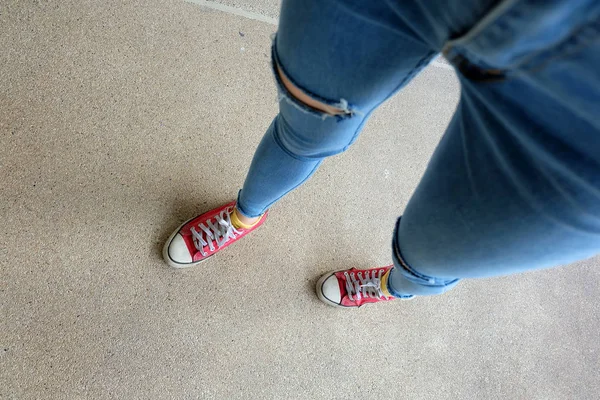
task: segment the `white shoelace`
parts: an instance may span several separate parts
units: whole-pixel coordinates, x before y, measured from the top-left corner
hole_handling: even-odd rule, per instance
[[[207,256],[207,252],[203,248],[208,246],[211,252],[215,250],[214,242],[216,242],[217,247],[221,247],[231,239],[235,239],[237,234],[242,234],[232,225],[230,216],[233,211],[233,207],[230,207],[220,212],[220,214],[214,217],[216,224],[210,218],[198,225],[199,231],[197,231],[194,226],[190,229],[193,236],[194,245],[203,256]]]
[[[366,271],[363,277],[363,272],[353,273],[344,272],[347,293],[350,300],[359,300],[364,297],[377,298],[385,298],[381,288],[381,278],[384,274],[385,270],[378,270]]]

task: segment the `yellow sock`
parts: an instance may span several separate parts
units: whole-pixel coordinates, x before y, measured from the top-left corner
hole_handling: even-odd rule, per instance
[[[246,224],[245,224],[239,219],[238,212],[237,208],[234,208],[234,210],[230,217],[232,225],[237,229],[250,229],[260,221],[260,218],[254,223],[250,225]]]
[[[391,269],[390,269],[382,276],[381,281],[381,289],[383,293],[386,297],[393,297],[389,291],[388,286],[388,279]]]

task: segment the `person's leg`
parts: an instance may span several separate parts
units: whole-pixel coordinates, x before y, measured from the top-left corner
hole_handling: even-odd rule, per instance
[[[339,271],[325,275],[318,282],[317,293],[327,304],[349,307],[385,300],[443,293],[456,285],[460,279],[501,275],[564,264],[600,253],[600,122],[596,108],[600,101],[600,47],[595,19],[600,15],[600,4],[591,0],[540,2],[504,1],[470,30],[445,44],[445,53],[458,70],[462,88],[459,106],[418,187],[397,225],[393,242],[394,267]]]
[[[199,216],[185,224],[168,239],[163,252],[166,262],[175,267],[193,266],[254,229],[264,220],[266,211],[273,203],[308,179],[326,157],[343,152],[356,138],[373,110],[386,99],[406,84],[437,54],[448,39],[462,33],[490,9],[499,0],[460,0],[461,7],[449,6],[445,0],[425,0],[401,4],[395,1],[379,2],[365,2],[361,0],[327,1],[307,0],[284,0],[282,7],[279,30],[272,51],[273,67],[280,94],[280,113],[273,121],[258,148],[236,205],[238,212],[228,205]],[[463,7],[468,8],[469,13],[459,12]]]
[[[280,112],[267,131],[256,152],[244,185],[238,197],[238,208],[245,217],[252,218],[261,215],[276,201],[308,179],[326,157],[343,152],[354,141],[373,110],[407,82],[436,54],[436,50],[409,30],[406,22],[401,20],[387,4],[379,2],[372,3],[354,2],[287,0],[282,5],[279,30],[273,45],[272,56],[276,79],[280,93]]]
[[[277,74],[277,78],[281,81],[281,85],[288,91],[291,96],[300,102],[316,111],[321,112],[326,116],[343,116],[346,112],[339,108],[322,102],[307,95],[284,75],[280,67],[276,65],[274,68],[274,73]],[[242,227],[250,227],[257,223],[260,219],[260,215],[252,217],[246,215],[239,211],[240,206],[237,203],[233,216],[233,220]],[[247,179],[248,186],[252,188],[252,184],[260,183],[256,179],[252,178]],[[255,165],[263,162],[265,160],[260,157],[255,156]]]
[[[565,264],[600,253],[600,121],[596,108],[600,101],[600,49],[597,30],[590,30],[600,12],[599,3],[590,1],[567,2],[534,5],[520,1],[497,14],[484,26],[447,46],[448,57],[461,69],[462,94],[457,112],[429,165],[427,171],[398,223],[393,243],[395,267],[390,274],[389,290],[397,296],[440,294],[455,286],[459,279],[496,276]]]
[[[342,152],[354,141],[373,110],[382,102],[409,81],[436,53],[435,49],[412,33],[406,22],[399,18],[387,4],[379,2],[348,1],[284,0],[282,7],[279,30],[272,47],[273,69],[280,95],[280,113],[274,120],[258,147],[237,204],[228,204],[190,220],[173,233],[164,246],[163,255],[168,264],[178,268],[194,266],[255,229],[265,220],[267,210],[274,202],[306,180],[326,157]]]

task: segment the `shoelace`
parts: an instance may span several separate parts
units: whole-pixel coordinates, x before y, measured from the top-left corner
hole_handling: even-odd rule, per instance
[[[220,212],[220,214],[214,217],[216,224],[210,218],[198,225],[199,231],[197,231],[194,226],[190,230],[194,239],[194,244],[203,257],[208,254],[204,249],[204,247],[208,246],[211,252],[215,250],[214,241],[219,248],[231,239],[235,239],[237,234],[241,234],[241,232],[234,228],[231,222],[230,216],[233,211],[232,206]]]
[[[371,271],[367,271],[363,276],[362,272],[355,273],[344,272],[347,294],[350,300],[355,301],[361,300],[363,297],[378,298],[385,298],[381,288],[381,278],[385,271],[383,270],[373,270]]]

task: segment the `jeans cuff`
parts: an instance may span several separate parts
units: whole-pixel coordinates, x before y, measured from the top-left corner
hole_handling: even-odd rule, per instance
[[[262,216],[265,212],[267,210],[262,210],[264,211],[257,213],[259,214],[253,213],[248,213],[241,202],[241,196],[242,190],[239,190],[236,203],[236,209],[243,215],[248,218],[254,218]]]
[[[388,278],[388,289],[394,297],[403,298],[410,298],[416,295],[434,295],[443,293],[454,287],[459,281],[459,279],[445,279],[428,276],[417,271],[405,261],[400,250],[398,238],[398,231],[400,226],[401,218],[399,218],[394,231],[392,247],[393,253],[394,266]]]

